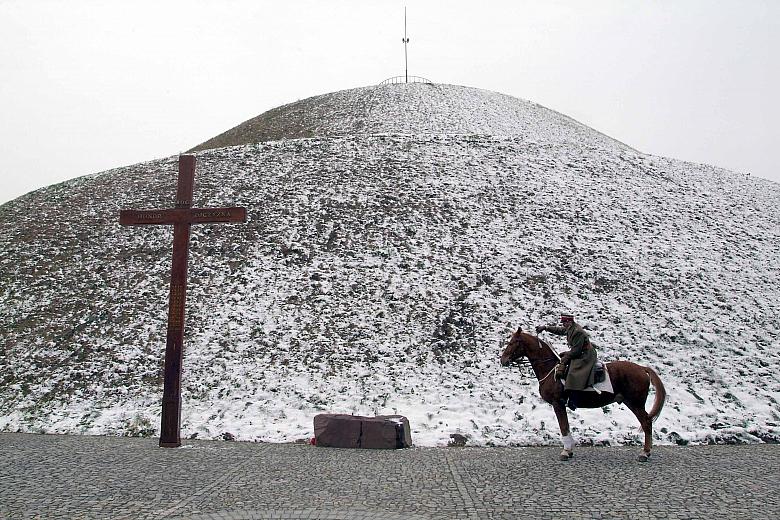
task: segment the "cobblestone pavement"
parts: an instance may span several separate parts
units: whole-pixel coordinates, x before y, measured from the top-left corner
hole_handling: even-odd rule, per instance
[[[774,518],[780,510],[780,445],[657,447],[651,461],[643,464],[634,460],[640,448],[577,448],[575,458],[565,463],[557,460],[559,448],[417,448],[393,451],[327,449],[304,445],[190,441],[175,449],[157,448],[156,439],[0,434],[0,519],[33,518],[204,519],[382,519],[397,520],[587,518]]]

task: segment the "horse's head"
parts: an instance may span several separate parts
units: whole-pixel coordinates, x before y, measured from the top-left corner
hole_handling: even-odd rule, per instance
[[[517,361],[524,356],[527,356],[526,345],[526,338],[527,334],[523,333],[522,329],[520,326],[512,335],[507,346],[501,355],[500,360],[502,366],[507,366]]]

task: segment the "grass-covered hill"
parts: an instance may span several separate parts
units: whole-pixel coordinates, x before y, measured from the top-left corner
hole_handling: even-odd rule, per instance
[[[560,311],[573,311],[589,330],[603,360],[628,359],[656,368],[670,396],[655,429],[658,442],[772,441],[780,437],[780,288],[780,185],[716,168],[645,155],[544,107],[504,95],[464,87],[412,84],[357,89],[320,96],[272,110],[204,144],[197,153],[196,206],[242,205],[249,211],[247,224],[194,225],[191,242],[183,385],[183,437],[217,438],[228,432],[239,440],[290,441],[311,436],[313,415],[324,411],[362,414],[399,413],[409,416],[417,445],[444,445],[452,432],[468,436],[471,444],[498,445],[559,442],[552,410],[538,398],[534,381],[520,370],[499,367],[498,356],[512,330],[555,319]],[[0,430],[145,435],[158,433],[172,231],[165,227],[120,228],[118,209],[172,207],[178,161],[172,157],[87,176],[39,190],[0,206]],[[577,439],[616,443],[636,442],[640,433],[632,413],[616,406],[570,414]]]

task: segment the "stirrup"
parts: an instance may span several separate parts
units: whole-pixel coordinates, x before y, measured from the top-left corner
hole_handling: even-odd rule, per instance
[[[573,451],[565,449],[563,449],[558,458],[562,461],[566,461],[572,458],[573,456]]]

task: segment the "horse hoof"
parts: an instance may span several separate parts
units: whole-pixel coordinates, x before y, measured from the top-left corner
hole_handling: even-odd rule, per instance
[[[638,461],[641,462],[646,462],[649,460],[650,456],[650,454],[648,453],[641,453],[637,458]]]
[[[569,451],[564,449],[560,454],[559,459],[562,461],[566,461],[572,458],[573,456],[573,451]]]

